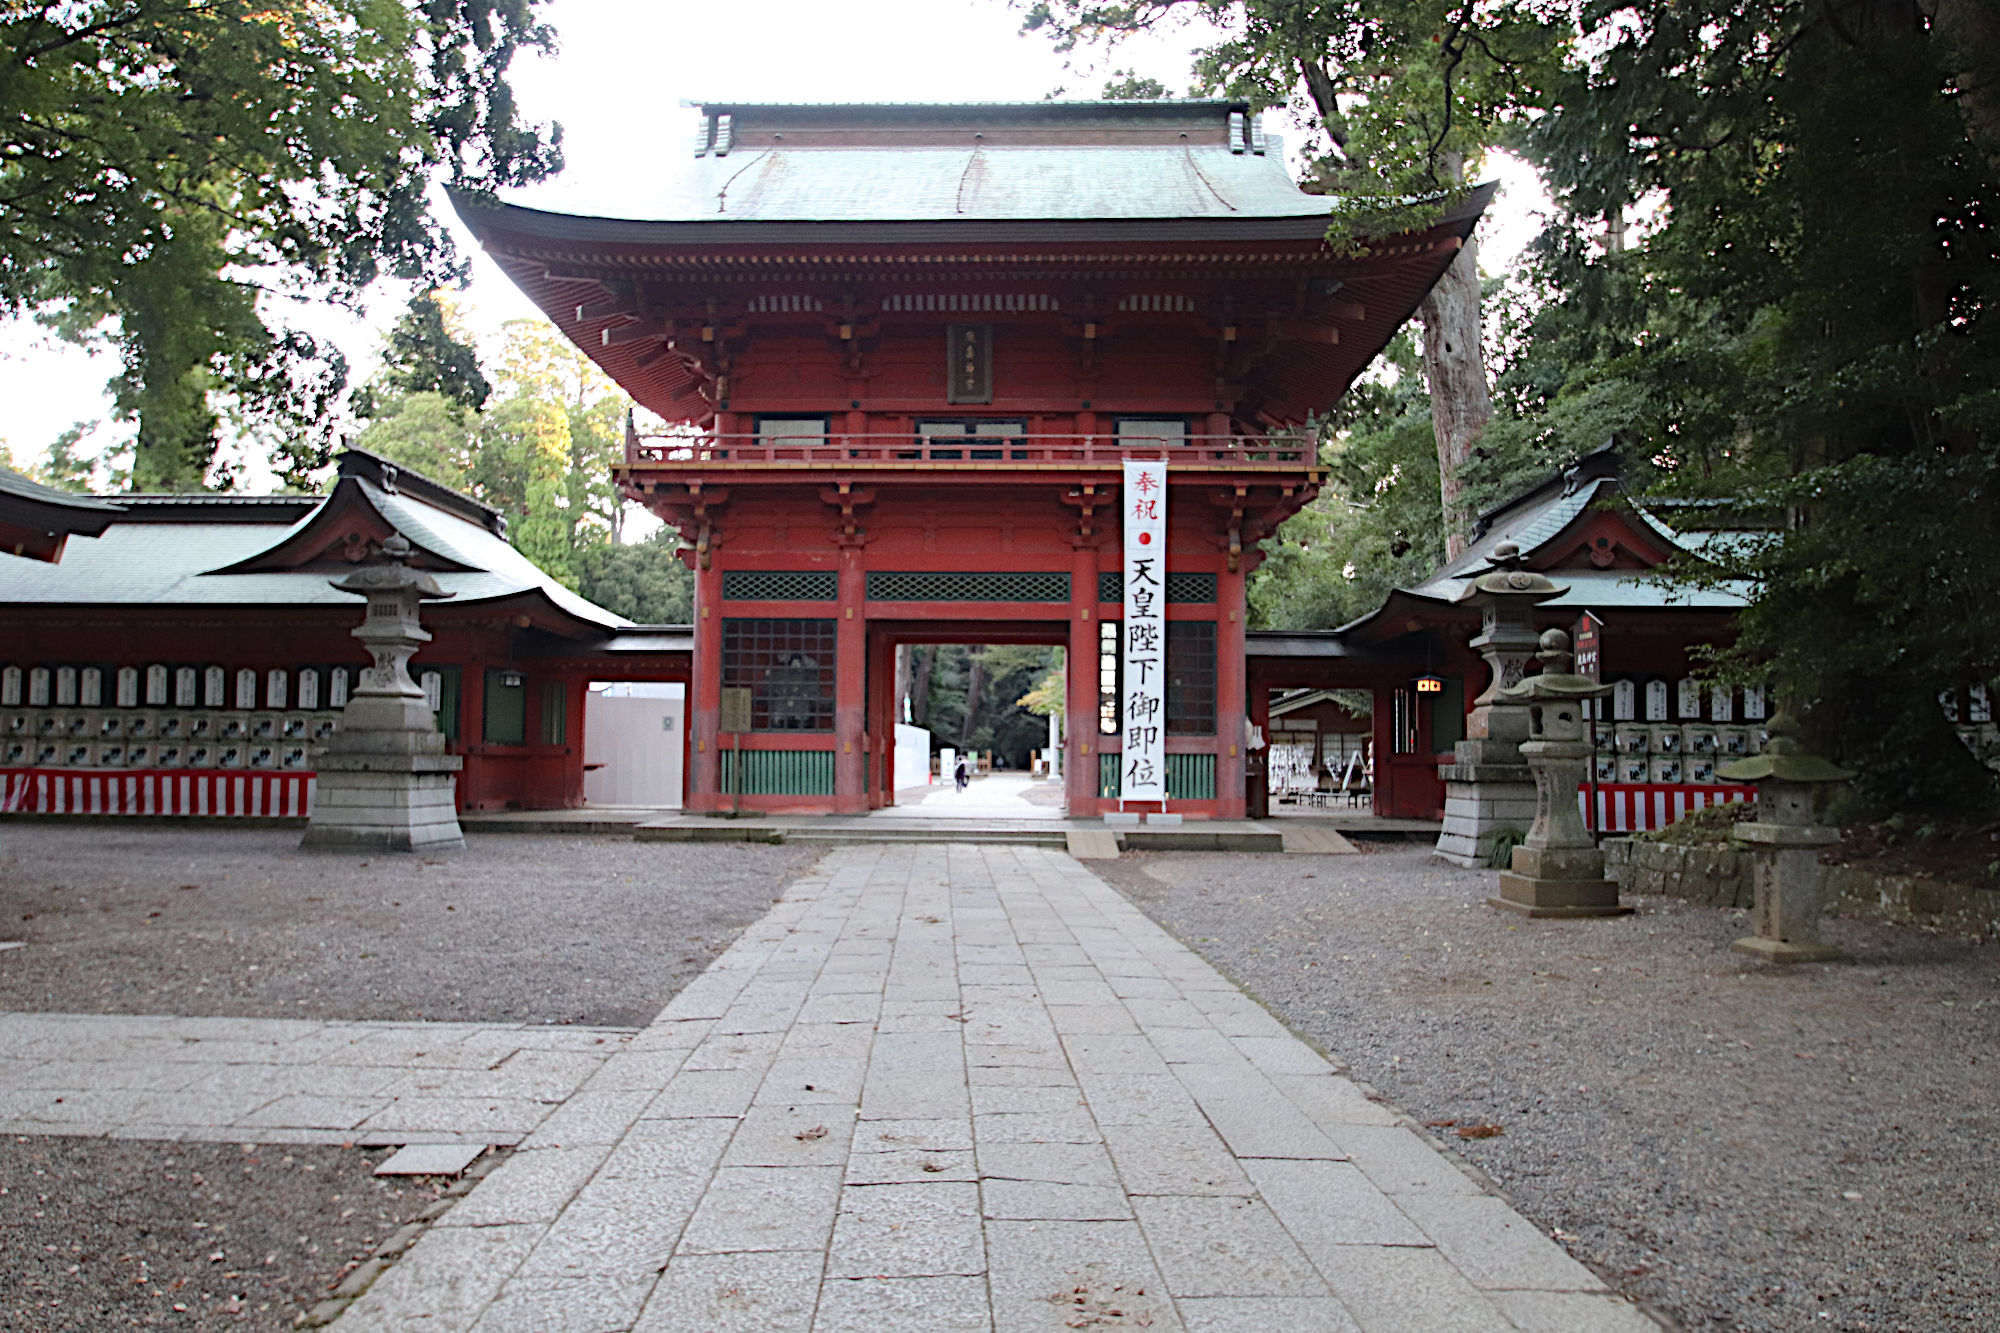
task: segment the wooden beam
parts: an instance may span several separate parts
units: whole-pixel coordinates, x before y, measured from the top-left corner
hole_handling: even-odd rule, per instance
[[[600,332],[600,345],[607,348],[655,339],[662,339],[671,335],[672,329],[670,324],[660,321],[641,321],[620,326],[608,327]]]
[[[575,317],[580,323],[626,315],[637,314],[638,304],[635,294],[621,294],[613,294],[597,300],[580,304],[575,307]]]

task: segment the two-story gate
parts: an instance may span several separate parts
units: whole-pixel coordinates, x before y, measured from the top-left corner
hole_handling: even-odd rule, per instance
[[[1094,814],[1118,801],[1121,464],[1131,457],[1169,461],[1166,699],[1169,804],[1191,815],[1242,816],[1245,805],[1245,585],[1262,539],[1312,497],[1320,477],[1314,425],[1409,316],[1476,223],[1482,195],[1426,230],[1340,251],[1326,242],[1329,201],[1298,191],[1244,103],[1181,101],[955,106],[702,106],[693,170],[647,221],[578,217],[457,200],[480,242],[544,311],[668,430],[629,438],[624,486],[681,532],[696,584],[688,810],[860,812],[893,799],[894,646],[906,642],[1050,643],[1068,648],[1066,796],[1071,814]]]

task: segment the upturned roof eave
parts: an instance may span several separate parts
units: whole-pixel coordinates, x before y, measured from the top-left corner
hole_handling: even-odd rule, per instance
[[[875,244],[903,245],[928,241],[1101,245],[1157,241],[1246,243],[1265,241],[1322,241],[1333,223],[1333,212],[1250,216],[857,220],[627,219],[555,212],[505,203],[453,188],[447,191],[461,220],[485,244],[509,236],[595,248],[603,246],[704,249],[718,246],[823,245],[829,248]],[[1408,235],[1469,234],[1497,190],[1497,182],[1478,186],[1431,225]]]

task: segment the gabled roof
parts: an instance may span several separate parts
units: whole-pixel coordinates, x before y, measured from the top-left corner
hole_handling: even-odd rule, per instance
[[[120,505],[104,499],[59,490],[40,484],[8,469],[0,468],[0,551],[34,560],[52,562],[60,560],[69,536],[97,537],[122,509]]]
[[[436,610],[524,597],[552,609],[554,624],[594,634],[626,628],[631,623],[562,587],[503,539],[504,522],[497,512],[372,454],[352,449],[342,457],[334,490],[297,517],[299,500],[231,506],[227,519],[209,512],[203,496],[178,512],[170,505],[143,506],[139,518],[114,517],[97,542],[79,548],[59,566],[0,563],[0,605],[190,606],[357,606],[359,598],[331,587],[328,580],[368,554],[369,544],[400,532],[422,554],[417,564],[431,570],[451,599]]]
[[[617,201],[627,216],[659,222],[716,223],[994,222],[1075,219],[1319,218],[1323,226],[1331,204],[1300,191],[1289,178],[1276,142],[1267,139],[1247,102],[1229,100],[1096,101],[960,104],[782,104],[715,101],[700,104],[694,151]]]
[[[1500,545],[1516,545],[1526,568],[1543,572],[1565,591],[1538,605],[1550,611],[1683,609],[1729,612],[1746,605],[1747,587],[1700,588],[1665,584],[1650,575],[1650,570],[1676,555],[1701,557],[1707,534],[1683,534],[1659,521],[1624,495],[1616,446],[1610,443],[1480,515],[1467,548],[1416,586],[1394,590],[1379,608],[1339,629],[1339,634],[1373,641],[1403,632],[1405,614],[1477,616],[1456,604],[1475,577],[1489,568]]]

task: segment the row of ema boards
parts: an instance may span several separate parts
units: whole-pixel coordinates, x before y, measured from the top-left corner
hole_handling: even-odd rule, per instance
[[[169,712],[47,709],[0,712],[0,767],[39,767],[134,769],[228,768],[309,771],[312,757],[338,727],[339,712],[286,713],[241,711]]]

